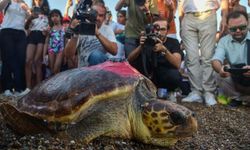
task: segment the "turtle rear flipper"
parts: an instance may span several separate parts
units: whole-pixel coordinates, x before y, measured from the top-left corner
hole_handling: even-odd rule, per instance
[[[6,124],[13,130],[18,133],[21,134],[33,134],[40,133],[46,131],[48,131],[48,128],[46,128],[45,124],[42,119],[38,119],[26,113],[18,111],[13,105],[7,103],[3,103],[1,104],[0,105],[0,112],[1,112]]]

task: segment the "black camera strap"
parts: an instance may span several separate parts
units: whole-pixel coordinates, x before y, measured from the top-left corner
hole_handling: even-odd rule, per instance
[[[157,69],[157,52],[156,54],[153,50],[154,46],[150,45],[147,45],[147,44],[143,46],[142,49],[141,58],[142,56],[142,64],[144,75],[151,79],[153,79],[154,74],[156,69]]]
[[[246,40],[247,46],[247,65],[250,65],[250,40],[248,39]]]
[[[149,79],[151,75],[150,75],[148,71],[148,69],[147,65],[148,67],[147,62],[148,64],[147,55],[147,51],[146,51],[144,46],[142,47],[143,49],[143,51],[141,55],[142,55],[142,61],[143,69],[145,76],[149,77]]]

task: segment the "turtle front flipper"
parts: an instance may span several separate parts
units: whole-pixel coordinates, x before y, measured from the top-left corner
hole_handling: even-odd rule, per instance
[[[4,103],[0,104],[0,111],[2,114],[6,124],[13,130],[18,133],[21,134],[34,134],[48,131],[48,128],[46,128],[45,123],[41,120],[37,118],[35,118],[31,116],[26,113],[20,112],[17,108],[12,105],[8,103]]]

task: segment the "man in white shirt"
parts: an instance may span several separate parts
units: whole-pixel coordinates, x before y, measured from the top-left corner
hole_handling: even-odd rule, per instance
[[[116,39],[114,33],[111,28],[104,24],[105,19],[106,15],[106,9],[103,4],[99,3],[97,3],[92,6],[93,9],[97,11],[96,24],[95,35],[78,35],[74,34],[74,36],[70,39],[65,48],[66,57],[71,57],[75,55],[77,49],[78,57],[78,67],[89,66],[98,64],[103,62],[107,60],[108,58],[107,53],[114,55],[117,53],[117,48]],[[69,27],[74,28],[78,25],[79,25],[80,21],[76,19],[74,19]]]

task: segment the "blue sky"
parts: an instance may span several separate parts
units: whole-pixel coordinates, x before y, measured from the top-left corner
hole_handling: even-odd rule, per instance
[[[67,0],[48,0],[51,8],[52,9],[56,8],[57,9],[61,10],[62,14],[64,12],[64,8]],[[116,13],[114,8],[116,4],[119,1],[117,0],[104,0],[106,5],[107,6],[108,6],[110,10],[111,10],[114,17],[113,18],[115,21],[116,19],[115,15]],[[240,0],[240,4],[241,4],[247,7],[247,11],[250,12],[250,8],[247,3],[248,0]],[[176,16],[176,23],[177,29],[178,31],[179,25],[178,16],[177,18]],[[23,0],[29,5],[31,5],[31,0]],[[220,17],[220,12],[216,13],[218,14],[218,25],[219,23],[221,18]],[[73,0],[74,3],[75,0]],[[179,40],[179,35],[178,38]]]
[[[62,14],[64,11],[64,10],[67,0],[48,0],[51,8],[52,9],[56,8],[57,9],[61,10]],[[116,4],[118,1],[119,0],[104,0],[106,5],[107,5],[112,12],[112,13],[115,17],[116,12],[115,14],[115,10],[114,8]],[[32,0],[24,0],[30,7]],[[73,4],[75,1],[76,0],[73,0]]]

